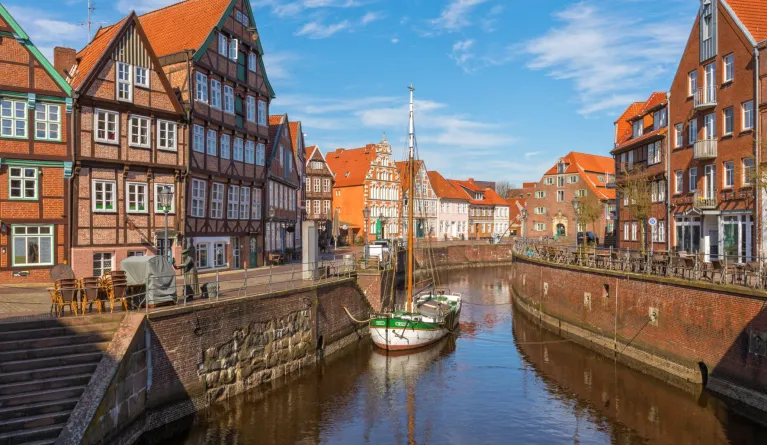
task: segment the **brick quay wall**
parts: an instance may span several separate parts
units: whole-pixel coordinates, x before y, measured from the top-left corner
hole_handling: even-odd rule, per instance
[[[515,307],[559,335],[573,340],[645,372],[687,389],[703,387],[762,411],[767,411],[767,359],[761,339],[767,331],[767,292],[669,278],[641,276],[620,271],[600,270],[561,264],[553,264],[515,255],[513,285]]]

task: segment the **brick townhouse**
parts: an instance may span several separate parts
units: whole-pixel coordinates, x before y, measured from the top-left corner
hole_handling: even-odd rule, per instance
[[[317,222],[321,243],[327,243],[329,237],[333,235],[333,223],[334,219],[333,200],[334,173],[326,161],[324,156],[318,146],[310,146],[305,149],[306,168],[305,192],[306,198],[306,213],[307,219]]]
[[[445,240],[468,239],[469,221],[469,197],[463,190],[452,183],[445,178],[437,171],[428,171],[429,180],[439,200],[438,205],[438,213],[437,236],[439,240]]]
[[[167,76],[187,112],[188,133],[179,140],[189,140],[188,173],[182,178],[185,201],[180,217],[185,223],[182,229],[183,244],[196,246],[197,266],[202,270],[239,269],[263,264],[264,231],[262,221],[265,216],[264,201],[264,186],[266,179],[266,147],[269,143],[268,108],[274,93],[264,68],[262,46],[249,2],[242,0],[187,0],[139,16],[139,21]]]
[[[403,204],[402,225],[403,236],[407,235],[410,226],[414,229],[414,238],[433,238],[438,236],[438,199],[427,173],[424,160],[416,160],[413,167],[414,171],[414,181],[411,180],[408,170],[408,162],[396,162],[400,178],[403,197],[408,196],[411,181],[414,185],[414,206],[413,210],[414,218],[413,224],[408,224],[408,207]],[[380,213],[371,212],[372,218],[380,221]]]
[[[68,200],[68,186],[72,170],[72,157],[70,125],[72,107],[70,86],[41,53],[4,6],[0,5],[0,105],[0,284],[49,281],[49,269],[56,264],[69,262],[69,228],[71,215],[66,204]]]
[[[298,175],[299,187],[297,191],[297,210],[296,247],[301,248],[302,222],[307,219],[306,208],[306,196],[305,192],[306,172],[305,134],[303,132],[302,124],[299,120],[294,122],[289,122],[289,128],[294,156],[296,162],[295,167]]]
[[[361,148],[347,149],[340,148],[326,155],[327,164],[335,174],[335,184],[333,188],[333,207],[339,218],[341,237],[351,243],[361,239],[366,233],[370,241],[375,239],[376,227],[375,216],[382,213],[385,220],[383,234],[388,238],[400,237],[401,215],[401,192],[400,177],[392,156],[391,146],[384,135],[380,143],[367,145]],[[362,210],[367,207],[371,216],[365,221]],[[368,227],[364,229],[367,221]]]
[[[74,50],[58,49],[55,65],[66,70],[76,99],[74,140],[76,160],[72,184],[73,233],[72,240],[72,267],[76,277],[99,276],[113,269],[119,269],[120,262],[127,257],[167,253],[170,259],[180,259],[180,250],[174,241],[180,232],[180,215],[184,207],[181,193],[183,173],[187,164],[187,138],[183,109],[171,87],[134,12],[117,24],[99,32],[87,46],[75,55]],[[167,250],[164,220],[165,208],[159,203],[160,194],[167,190],[174,194],[169,210],[168,246],[176,247]]]
[[[763,151],[758,149],[760,144],[759,124],[764,118],[762,112],[766,90],[762,80],[766,68],[764,51],[767,34],[767,2],[750,0],[703,0],[671,86],[668,123],[673,126],[670,141],[671,208],[673,224],[671,245],[688,252],[703,252],[707,260],[721,258],[724,254],[731,263],[749,261],[765,240],[754,225],[759,200],[763,192],[754,182],[756,167],[764,162]],[[765,208],[761,207],[763,221]]]
[[[270,143],[267,150],[267,178],[266,211],[267,224],[265,232],[266,236],[265,246],[266,252],[287,254],[301,247],[296,244],[297,238],[297,232],[301,230],[298,224],[298,191],[301,187],[297,164],[298,159],[293,150],[287,114],[269,117],[270,131],[269,137]]]
[[[590,228],[584,221],[579,221],[580,231],[591,229],[603,241],[614,229],[614,223],[607,216],[615,213],[615,190],[606,187],[614,179],[615,165],[613,158],[575,152],[570,152],[549,169],[537,184],[527,201],[528,218],[526,231],[529,237],[554,236],[574,237],[575,213],[572,203],[573,199],[585,199],[588,193],[594,194],[599,200],[604,210],[601,215]]]
[[[668,188],[666,170],[668,139],[668,107],[667,92],[654,92],[646,101],[631,104],[615,123],[615,144],[611,153],[615,160],[616,182],[618,186],[617,207],[617,239],[618,247],[638,250],[642,248],[641,242],[643,230],[647,248],[652,243],[653,250],[666,250],[668,246],[667,200]],[[621,192],[628,179],[634,184],[648,185],[651,192],[650,216],[657,220],[657,224],[645,227],[632,209],[628,194]]]
[[[460,188],[469,197],[469,214],[468,219],[469,227],[468,236],[472,239],[486,239],[496,235],[504,235],[509,226],[509,204],[489,186],[495,183],[477,182],[471,177],[466,181],[458,180],[449,180],[453,185]]]

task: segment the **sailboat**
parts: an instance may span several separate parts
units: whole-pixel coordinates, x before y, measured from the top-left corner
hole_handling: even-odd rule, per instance
[[[415,136],[413,91],[415,91],[411,84],[410,88],[408,159],[407,167],[410,180],[406,201],[408,215],[407,250],[406,303],[404,310],[377,315],[368,322],[374,345],[389,351],[417,349],[433,344],[446,336],[457,328],[461,310],[461,295],[452,293],[448,290],[432,287],[414,295],[414,222],[415,156]]]

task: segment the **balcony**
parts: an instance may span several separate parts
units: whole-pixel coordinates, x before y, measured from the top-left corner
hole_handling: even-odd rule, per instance
[[[704,191],[696,191],[694,196],[694,200],[693,204],[696,208],[704,210],[705,209],[715,209],[717,206],[716,190],[714,190],[712,194],[708,194]]]
[[[714,107],[717,105],[716,96],[716,91],[717,91],[715,86],[699,88],[694,92],[694,108],[697,110],[701,110]]]
[[[698,160],[709,159],[716,159],[718,151],[717,148],[717,139],[702,139],[694,142],[694,159]]]

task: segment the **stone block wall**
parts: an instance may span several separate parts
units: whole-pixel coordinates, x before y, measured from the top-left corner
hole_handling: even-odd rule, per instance
[[[466,245],[453,245],[442,247],[435,246],[429,250],[420,248],[416,248],[414,254],[417,263],[417,267],[425,268],[430,267],[432,263],[437,267],[445,267],[466,266],[497,263],[510,262],[513,256],[512,248],[512,244],[468,244]]]

